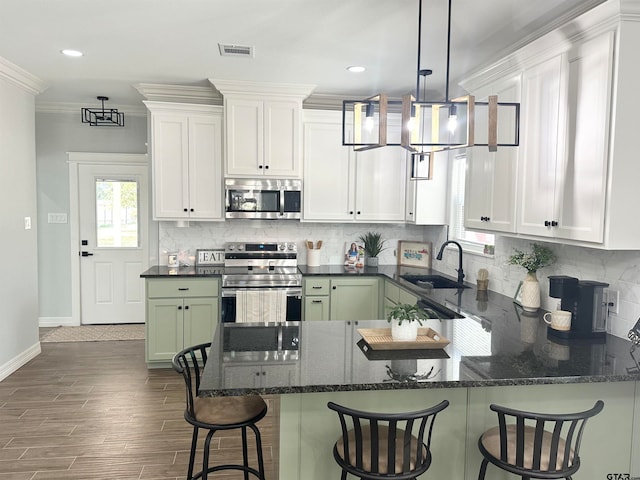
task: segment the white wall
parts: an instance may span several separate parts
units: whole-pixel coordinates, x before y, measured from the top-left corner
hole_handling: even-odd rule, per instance
[[[67,324],[72,314],[71,309],[70,230],[77,227],[70,224],[48,224],[48,213],[64,213],[69,215],[69,185],[68,152],[129,153],[146,153],[147,124],[145,116],[128,115],[125,108],[125,127],[94,127],[81,123],[79,107],[76,113],[36,113],[36,139],[38,194],[38,241],[39,263],[40,316],[43,324],[55,324],[57,319]]]
[[[0,303],[2,307],[0,318],[0,381],[40,352],[38,332],[37,236],[34,95],[0,75],[0,103],[2,110],[0,117],[0,217],[2,224],[0,240],[3,274],[0,279]],[[33,226],[30,230],[25,229],[25,217],[30,217]]]

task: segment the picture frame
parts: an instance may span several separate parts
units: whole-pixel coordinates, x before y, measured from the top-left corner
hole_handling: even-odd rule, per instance
[[[213,265],[224,265],[224,249],[196,249],[196,266]]]
[[[364,267],[364,248],[360,241],[354,241],[346,241],[344,249],[345,253],[344,258],[344,263],[345,267],[350,268],[359,268]]]
[[[519,306],[522,307],[522,302],[521,304],[522,298],[522,291],[523,281],[520,281],[517,288],[513,298],[513,303],[514,303]]]
[[[399,266],[407,266],[423,268],[431,268],[432,262],[432,246],[431,242],[424,242],[406,241],[402,240],[398,242],[397,258]]]

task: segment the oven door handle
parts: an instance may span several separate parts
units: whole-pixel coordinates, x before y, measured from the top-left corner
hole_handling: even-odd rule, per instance
[[[302,297],[302,287],[284,287],[280,288],[221,288],[221,297],[236,297],[238,291],[280,291],[284,290],[287,297]]]

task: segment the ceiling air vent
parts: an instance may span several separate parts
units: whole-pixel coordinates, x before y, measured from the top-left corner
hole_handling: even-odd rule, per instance
[[[219,49],[221,56],[232,56],[239,57],[254,58],[254,49],[252,46],[248,46],[229,44],[219,44]]]

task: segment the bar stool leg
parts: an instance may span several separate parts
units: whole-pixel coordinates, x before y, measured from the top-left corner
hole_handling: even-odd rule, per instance
[[[488,463],[488,461],[485,457],[482,462],[478,477],[478,480],[484,480]]]
[[[193,477],[193,472],[195,459],[195,455],[197,446],[198,432],[199,431],[198,427],[194,426],[192,438],[192,442],[191,447],[189,464],[188,471],[188,480],[191,480]]]
[[[245,468],[244,473],[244,480],[248,480],[249,479],[249,475],[247,470],[248,466],[248,455],[247,440],[247,436],[246,427],[242,427],[242,440],[243,460],[243,464]]]
[[[203,456],[203,461],[202,480],[208,480],[209,467],[210,445],[211,439],[216,430],[210,430],[207,435],[205,440]]]
[[[256,443],[258,462],[258,470],[260,474],[260,480],[265,480],[264,463],[263,456],[261,439],[261,435],[257,426],[253,425],[248,425],[253,431],[255,435],[256,439]]]

